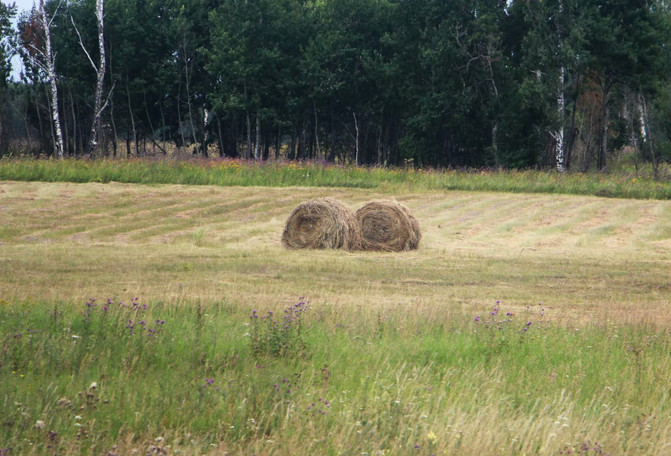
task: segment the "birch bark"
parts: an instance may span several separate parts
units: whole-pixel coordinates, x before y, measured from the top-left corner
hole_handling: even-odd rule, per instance
[[[559,16],[556,21],[557,33],[557,57],[560,64],[560,68],[558,80],[557,95],[557,113],[560,123],[558,129],[551,134],[555,140],[555,153],[556,167],[557,171],[562,173],[566,171],[565,162],[564,127],[565,97],[564,93],[565,85],[565,76],[566,70],[562,62],[562,57],[563,39],[559,25]],[[560,17],[563,13],[563,2],[560,0],[558,7],[558,14]]]
[[[87,151],[90,155],[98,143],[98,136],[100,132],[100,121],[102,112],[105,107],[102,101],[106,63],[104,39],[104,0],[96,0],[96,14],[98,29],[99,64],[96,70],[97,76],[94,107],[94,117],[91,129]]]
[[[45,9],[44,0],[40,0],[38,4],[38,13],[44,33],[45,44],[45,48],[39,51],[45,61],[44,65],[40,65],[45,72],[50,85],[51,103],[51,112],[52,120],[55,132],[54,153],[61,160],[64,156],[64,144],[63,135],[59,113],[58,90],[56,79],[55,64],[55,58],[52,47],[51,38],[51,25],[53,18],[49,19]]]
[[[80,46],[86,55],[96,74],[96,88],[94,98],[94,107],[92,124],[86,151],[87,154],[91,154],[94,150],[98,143],[98,137],[100,130],[100,120],[102,112],[108,103],[103,104],[102,96],[103,98],[104,79],[106,68],[106,58],[104,42],[104,0],[96,0],[96,17],[98,33],[99,63],[97,67],[84,44],[81,35],[72,17],[71,18],[73,25],[78,36]]]
[[[564,122],[565,100],[564,92],[565,80],[565,67],[560,67],[557,96],[557,111],[560,122],[559,129],[552,134],[555,140],[555,151],[556,167],[557,171],[563,173],[566,169],[565,164],[564,129]]]

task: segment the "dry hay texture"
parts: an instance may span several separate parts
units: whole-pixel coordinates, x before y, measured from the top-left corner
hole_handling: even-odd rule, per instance
[[[363,250],[392,251],[401,251],[417,249],[421,238],[421,232],[419,224],[408,208],[397,202],[384,200],[367,203],[356,212],[356,217],[361,228]]]
[[[338,201],[332,198],[320,198],[302,203],[296,207],[287,220],[282,237],[282,243],[285,247],[295,249],[307,248],[314,249],[335,249],[342,248],[348,250],[361,250],[361,232],[355,214],[348,208]]]

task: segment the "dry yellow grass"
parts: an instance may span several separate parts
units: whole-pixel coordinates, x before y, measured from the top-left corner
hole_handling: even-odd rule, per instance
[[[0,299],[48,301],[137,296],[145,300],[214,302],[222,299],[250,306],[270,306],[306,295],[333,313],[356,307],[375,311],[410,306],[438,319],[444,306],[476,311],[499,298],[515,309],[542,301],[556,319],[571,323],[595,321],[648,322],[671,327],[667,306],[671,301],[671,202],[622,200],[570,196],[448,192],[389,195],[367,190],[299,188],[240,188],[1,182],[0,187]],[[337,198],[352,208],[362,206],[366,201],[394,197],[410,209],[422,225],[422,246],[416,251],[400,253],[285,250],[280,241],[285,220],[301,201],[327,196]]]

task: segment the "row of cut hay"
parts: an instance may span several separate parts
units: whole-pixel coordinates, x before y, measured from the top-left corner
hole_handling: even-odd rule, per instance
[[[282,243],[285,247],[295,249],[305,248],[318,249],[330,248],[335,249],[378,251],[400,251],[417,249],[421,238],[419,223],[406,207],[394,201],[376,201],[368,203],[354,213],[340,202],[332,198],[321,198],[302,203],[294,210],[287,220],[282,237]]]

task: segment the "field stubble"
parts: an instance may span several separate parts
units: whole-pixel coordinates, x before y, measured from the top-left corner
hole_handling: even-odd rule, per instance
[[[304,250],[290,251],[281,247],[280,238],[285,219],[301,201],[322,196],[337,197],[354,209],[373,199],[390,196],[367,190],[235,187],[144,186],[115,184],[56,184],[7,182],[0,184],[0,289],[7,300],[84,300],[94,296],[140,296],[148,300],[217,302],[223,298],[242,305],[271,307],[301,294],[336,308],[355,306],[380,310],[410,303],[431,309],[458,306],[470,312],[499,298],[518,308],[539,301],[556,310],[555,317],[571,323],[641,321],[665,325],[671,322],[666,306],[671,300],[671,202],[624,200],[556,195],[444,192],[392,195],[410,207],[421,223],[423,238],[420,251],[399,254]]]
[[[152,186],[117,184],[62,184],[0,182],[0,294],[3,315],[10,321],[21,321],[23,309],[48,328],[48,311],[75,314],[67,329],[86,326],[88,317],[79,310],[91,297],[128,302],[135,295],[157,307],[152,319],[166,318],[172,336],[150,351],[129,337],[127,324],[114,347],[93,355],[70,344],[57,351],[72,365],[72,373],[51,353],[61,372],[31,394],[18,375],[50,377],[46,353],[29,363],[16,351],[17,366],[0,366],[4,386],[0,387],[0,405],[14,414],[4,425],[21,426],[23,440],[8,442],[27,454],[48,451],[48,442],[30,449],[25,442],[41,439],[28,417],[58,431],[62,454],[108,451],[163,451],[168,441],[174,453],[293,454],[561,454],[669,454],[671,424],[668,396],[671,283],[671,202],[551,195],[449,192],[427,192],[390,195],[373,190],[295,188]],[[354,209],[373,199],[394,197],[411,209],[423,228],[420,250],[400,254],[283,249],[279,243],[285,219],[299,202],[323,196],[335,197]],[[281,359],[251,357],[242,332],[251,310],[280,311],[300,295],[310,297],[313,332],[305,335],[310,356]],[[88,441],[68,427],[76,412],[52,410],[61,397],[78,395],[83,402],[79,420],[88,421]],[[50,353],[49,344],[34,346],[36,336],[3,333],[3,357],[17,344],[31,352]],[[89,409],[85,399],[90,380],[102,382],[94,397],[108,396],[111,409]],[[86,345],[92,351],[103,338],[116,337],[102,325]],[[303,389],[296,398],[285,380]],[[523,331],[525,321],[533,322],[528,339]],[[59,327],[53,340],[64,337]],[[317,414],[314,404],[329,413]],[[129,406],[116,400],[122,394]]]

